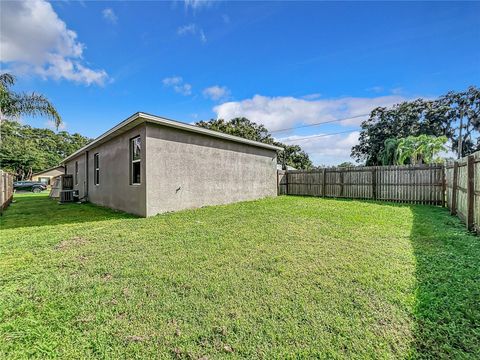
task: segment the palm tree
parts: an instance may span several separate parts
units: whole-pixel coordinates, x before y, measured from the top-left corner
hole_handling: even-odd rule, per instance
[[[425,163],[429,164],[435,161],[434,156],[440,152],[447,150],[445,144],[448,140],[446,136],[437,137],[425,135],[421,135],[417,137],[418,141],[418,152],[422,158]]]
[[[47,98],[43,95],[34,93],[30,94],[14,92],[9,88],[15,84],[15,77],[8,73],[2,73],[0,76],[0,120],[11,118],[18,118],[23,115],[32,116],[45,116],[53,120],[57,129],[62,124],[62,120],[57,111]]]
[[[423,134],[416,137],[412,136],[407,136],[409,137],[399,139],[396,151],[396,157],[398,165],[403,165],[408,159],[412,165],[424,163],[429,164],[437,160],[434,158],[440,151],[446,151],[445,143],[447,142],[447,137],[443,136],[437,137]]]
[[[382,165],[386,166],[387,165],[394,165],[397,161],[397,152],[398,140],[394,138],[389,138],[384,141],[384,146],[383,150],[379,153],[378,158],[382,164]]]

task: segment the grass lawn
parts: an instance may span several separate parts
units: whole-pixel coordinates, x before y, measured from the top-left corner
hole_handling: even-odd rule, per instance
[[[190,359],[245,358],[480,358],[480,239],[465,232],[464,226],[445,209],[435,207],[299,197],[282,197],[174,213],[143,219],[87,204],[59,205],[44,195],[19,195],[1,219],[0,258],[0,358],[181,358]]]

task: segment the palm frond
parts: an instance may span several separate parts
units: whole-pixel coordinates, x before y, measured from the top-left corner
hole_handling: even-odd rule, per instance
[[[3,73],[1,74],[0,75],[0,86],[5,89],[15,84],[15,76],[9,73]]]

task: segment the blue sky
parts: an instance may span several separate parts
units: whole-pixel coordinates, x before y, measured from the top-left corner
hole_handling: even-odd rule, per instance
[[[1,49],[2,71],[11,71],[19,77],[16,90],[37,91],[47,95],[63,116],[66,130],[96,137],[136,111],[143,111],[187,122],[223,117],[245,116],[268,127],[272,131],[341,118],[366,114],[373,108],[417,97],[434,97],[450,90],[462,90],[471,85],[480,85],[480,2],[370,2],[214,2],[210,1],[162,2],[48,2],[37,0],[29,2],[1,2]],[[335,164],[349,159],[350,147],[356,143],[361,116],[344,122],[273,133],[277,138],[303,146],[317,164]],[[22,119],[27,123],[43,127],[47,125],[44,119]],[[351,130],[351,132],[325,137],[314,136]]]

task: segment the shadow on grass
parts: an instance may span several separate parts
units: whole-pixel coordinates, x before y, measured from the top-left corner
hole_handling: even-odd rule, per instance
[[[410,237],[416,260],[416,275],[417,285],[414,334],[415,344],[413,357],[434,359],[447,358],[480,358],[480,238],[469,233],[459,219],[450,215],[446,209],[427,206],[410,206],[413,216],[413,223]]]
[[[367,200],[348,200],[365,202],[392,207],[409,207],[413,217],[410,239],[416,261],[415,276],[417,285],[415,294],[416,302],[414,310],[414,326],[413,331],[414,341],[411,351],[411,358],[430,359],[480,359],[480,237],[468,232],[465,225],[457,217],[450,215],[448,209],[435,206],[383,202]]]
[[[19,194],[14,196],[14,201],[6,210],[0,218],[0,229],[4,230],[9,229],[25,227],[52,226],[52,225],[71,224],[102,221],[116,219],[130,219],[138,217],[122,212],[116,211],[89,203],[81,204],[73,203],[59,204],[57,200],[49,198],[47,193],[35,194],[28,193],[26,194]]]

